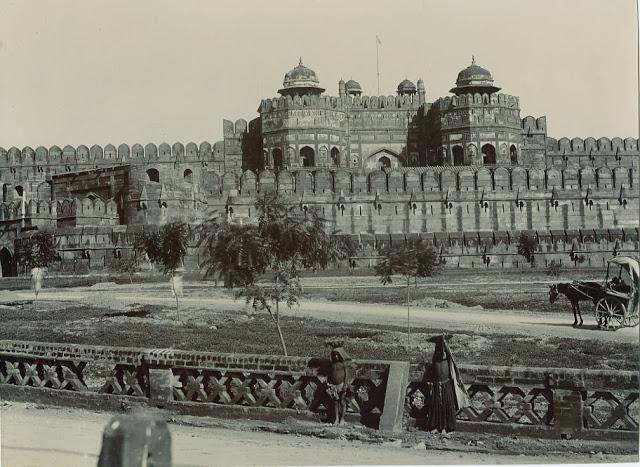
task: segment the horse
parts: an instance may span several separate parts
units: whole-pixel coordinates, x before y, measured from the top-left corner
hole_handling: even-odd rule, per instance
[[[588,282],[584,282],[582,283],[562,283],[554,284],[549,286],[549,300],[552,305],[556,301],[560,294],[564,294],[570,302],[574,316],[574,321],[573,326],[583,326],[583,321],[579,304],[580,301],[592,301],[592,297],[580,290],[579,285],[585,285],[588,287],[597,286],[600,284]],[[580,318],[580,322],[578,325],[578,316]]]

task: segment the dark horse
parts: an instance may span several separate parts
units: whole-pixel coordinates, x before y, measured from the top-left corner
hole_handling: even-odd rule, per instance
[[[588,294],[587,289],[594,287],[599,287],[599,284],[594,282],[576,282],[572,283],[560,283],[551,285],[549,292],[549,301],[553,304],[557,299],[560,294],[564,294],[570,302],[574,316],[574,321],[573,326],[583,325],[583,320],[581,314],[579,303],[581,301],[592,301],[592,297]],[[578,316],[580,320],[578,325]]]

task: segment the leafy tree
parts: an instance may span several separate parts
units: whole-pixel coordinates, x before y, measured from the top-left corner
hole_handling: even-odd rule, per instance
[[[535,238],[529,237],[526,233],[522,233],[519,238],[517,250],[518,254],[519,254],[525,258],[527,262],[533,264],[534,258],[534,254],[536,250],[537,244]]]
[[[326,232],[324,219],[320,217],[316,209],[288,208],[276,194],[266,194],[257,200],[256,205],[258,216],[257,222],[241,225],[215,219],[203,224],[201,244],[204,248],[205,277],[214,275],[222,279],[226,288],[238,288],[236,298],[242,297],[255,308],[266,310],[275,324],[284,355],[287,355],[286,343],[280,325],[280,309],[283,304],[290,308],[299,303],[302,290],[300,280],[301,272],[306,269],[325,268],[332,262],[346,258],[348,254],[344,243]],[[266,283],[257,281],[267,272],[271,272]]]
[[[377,264],[375,268],[376,275],[380,276],[380,279],[383,285],[392,283],[392,275],[400,275],[406,283],[407,299],[407,340],[409,346],[411,329],[410,322],[410,284],[412,278],[417,283],[417,278],[430,277],[436,273],[438,269],[438,256],[436,251],[430,246],[420,239],[413,239],[408,242],[387,247],[380,252],[383,257]]]
[[[134,248],[135,250],[146,254],[147,260],[153,264],[162,264],[161,246],[162,240],[159,232],[143,232],[136,237],[134,243]]]
[[[114,263],[114,267],[117,271],[121,273],[128,274],[131,284],[133,284],[132,275],[139,270],[140,264],[139,259],[136,255],[132,255],[128,257],[118,258]]]
[[[16,258],[19,263],[27,267],[31,271],[32,285],[36,299],[42,286],[42,281],[44,277],[44,268],[48,268],[51,263],[61,260],[56,250],[55,238],[51,232],[44,231],[38,231],[28,239],[23,239],[16,251]]]
[[[170,275],[172,291],[176,301],[177,317],[179,321],[179,307],[178,292],[176,289],[176,272],[182,265],[187,252],[188,241],[190,235],[189,228],[186,224],[179,222],[163,225],[158,233],[142,233],[136,240],[135,247],[138,251],[145,252],[150,262],[157,264],[165,275]]]
[[[334,248],[340,253],[340,259],[344,259],[348,260],[348,266],[352,274],[353,271],[353,265],[351,259],[354,255],[355,257],[358,252],[358,246],[354,240],[350,236],[338,235],[333,235]]]
[[[46,268],[52,263],[60,259],[56,249],[55,240],[53,234],[47,230],[38,231],[28,239],[23,239],[16,252],[17,261],[30,269],[35,268]]]

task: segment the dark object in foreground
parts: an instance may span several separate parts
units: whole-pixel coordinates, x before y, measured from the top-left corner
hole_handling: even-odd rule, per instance
[[[101,450],[97,467],[170,466],[172,462],[171,457],[171,437],[166,422],[163,420],[143,415],[117,415],[110,420],[104,430]]]
[[[428,431],[436,430],[450,432],[456,429],[456,414],[460,409],[469,405],[469,398],[460,378],[458,370],[444,335],[439,335],[428,339],[437,345],[432,358],[432,364],[428,368],[425,375],[426,380],[431,384],[431,393],[428,399],[428,415],[426,427]]]

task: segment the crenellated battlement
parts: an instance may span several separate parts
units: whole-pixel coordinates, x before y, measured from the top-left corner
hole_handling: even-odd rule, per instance
[[[449,96],[439,99],[432,105],[440,111],[446,111],[461,107],[481,107],[485,106],[498,107],[504,107],[519,110],[519,98],[511,95],[494,93],[492,94],[464,94],[457,96]]]
[[[548,137],[546,139],[546,149],[548,155],[579,155],[583,156],[596,155],[636,155],[640,154],[639,147],[639,140],[630,137],[623,139],[619,137],[615,137],[611,139],[604,137],[597,139],[590,137],[584,139],[576,137],[571,139],[564,137],[558,140]]]
[[[366,175],[357,171],[320,169],[282,170],[276,172],[267,169],[259,172],[245,171],[240,174],[231,172],[210,179],[210,183],[218,188],[219,196],[223,198],[234,192],[247,196],[253,196],[267,192],[279,192],[284,195],[301,194],[309,196],[339,193],[348,194],[371,194],[394,193],[401,194],[467,192],[478,194],[493,192],[536,192],[550,197],[554,191],[563,190],[601,192],[600,196],[615,198],[638,197],[638,168],[612,167],[608,166],[558,169],[554,168],[543,169],[516,167],[441,166],[437,167],[406,167],[396,170],[371,172]],[[217,193],[210,193],[213,198]]]
[[[79,216],[86,217],[99,217],[112,218],[117,217],[118,205],[114,200],[109,200],[105,201],[99,198],[89,196],[82,198],[60,199],[51,201],[47,200],[32,200],[24,202],[20,200],[0,203],[0,221],[18,220],[25,218],[52,219],[61,219]]]
[[[212,144],[206,141],[199,144],[192,142],[185,144],[178,142],[173,144],[163,143],[159,145],[150,142],[144,146],[138,143],[131,146],[123,143],[116,148],[112,143],[103,147],[97,144],[90,147],[83,145],[75,147],[68,145],[61,149],[56,145],[46,148],[40,145],[35,150],[28,146],[21,149],[12,146],[8,151],[0,146],[0,170],[7,169],[11,172],[15,172],[21,167],[63,167],[63,171],[76,171],[80,167],[92,167],[96,168],[109,165],[166,162],[212,162],[216,160]]]
[[[391,109],[395,110],[400,109],[419,109],[422,104],[420,104],[418,95],[362,96],[346,96],[340,97],[326,96],[307,95],[303,96],[284,96],[271,98],[262,100],[259,109],[260,114],[280,110],[310,108],[323,110],[346,111],[373,109]]]
[[[547,127],[546,121],[546,117],[544,116],[537,118],[532,117],[534,116],[526,116],[521,121],[522,127],[524,134],[528,136],[539,135],[546,135]]]

